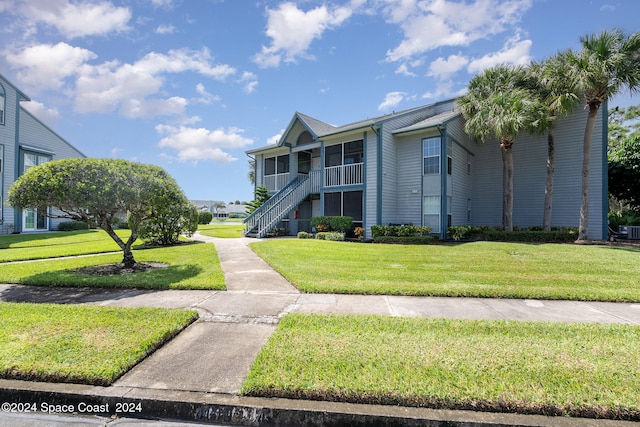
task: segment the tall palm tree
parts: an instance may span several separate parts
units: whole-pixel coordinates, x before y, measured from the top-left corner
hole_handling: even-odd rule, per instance
[[[632,93],[640,90],[640,33],[636,32],[628,36],[621,30],[616,29],[612,31],[605,31],[598,35],[588,35],[581,38],[582,50],[568,58],[577,75],[579,86],[584,92],[588,112],[583,145],[582,186],[582,193],[578,242],[588,241],[589,192],[588,184],[590,171],[590,160],[593,132],[597,114],[601,104],[626,88]]]
[[[542,120],[546,119],[546,111],[544,107],[525,85],[527,76],[524,66],[500,65],[488,69],[473,78],[470,83],[467,94],[458,99],[458,104],[465,118],[465,131],[474,139],[484,142],[489,137],[494,136],[499,140],[503,163],[503,203],[502,226],[505,231],[513,231],[512,215],[513,209],[513,175],[514,169],[512,148],[518,134],[523,130],[530,130],[536,128]]]
[[[532,78],[531,87],[542,99],[547,108],[548,119],[540,124],[547,133],[547,163],[543,217],[543,227],[545,231],[551,231],[553,196],[553,191],[555,168],[555,143],[554,128],[556,119],[561,116],[567,115],[574,110],[579,100],[576,81],[572,76],[568,61],[569,50],[557,54],[541,62],[532,62],[528,70]]]

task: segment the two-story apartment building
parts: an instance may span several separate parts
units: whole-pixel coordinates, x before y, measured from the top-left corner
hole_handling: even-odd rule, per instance
[[[275,227],[289,228],[291,234],[310,230],[310,217],[320,215],[348,215],[371,236],[371,225],[406,224],[431,226],[434,233],[444,238],[449,225],[500,225],[502,217],[502,159],[498,142],[475,143],[464,131],[464,119],[456,108],[455,99],[436,103],[341,126],[334,126],[297,112],[278,143],[247,151],[255,160],[256,186],[265,185],[273,194],[267,203],[248,218],[246,223],[249,234],[261,237]],[[554,226],[578,226],[581,197],[581,173],[583,140],[587,113],[578,108],[572,115],[559,121],[555,129],[556,143],[556,160],[552,220]],[[542,225],[547,151],[546,135],[521,134],[514,145],[514,198],[513,225],[520,227]],[[590,239],[602,239],[607,237],[607,126],[602,107],[593,137],[590,183]]]
[[[55,230],[61,220],[51,220],[35,210],[28,209],[23,211],[14,209],[5,204],[9,189],[15,180],[29,168],[56,159],[75,157],[86,157],[82,153],[65,140],[21,106],[21,102],[31,101],[29,97],[0,74],[0,230],[0,234],[6,234],[14,232],[33,232]]]

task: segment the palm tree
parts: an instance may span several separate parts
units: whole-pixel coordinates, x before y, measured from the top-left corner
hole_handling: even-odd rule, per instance
[[[580,39],[583,49],[576,54],[569,55],[569,59],[578,79],[579,88],[583,89],[588,112],[583,145],[582,190],[579,231],[577,242],[588,242],[589,189],[588,185],[590,170],[590,160],[593,132],[597,114],[602,103],[611,98],[622,90],[626,88],[632,93],[640,90],[640,33],[636,32],[628,36],[621,30],[617,29],[612,31],[605,31],[598,35],[588,35]]]
[[[561,116],[570,114],[575,108],[580,98],[577,94],[576,81],[571,75],[568,60],[569,51],[557,53],[557,54],[539,63],[532,62],[528,70],[532,78],[531,87],[542,99],[547,108],[547,121],[541,122],[542,130],[547,132],[547,164],[543,218],[543,228],[546,232],[551,230],[554,176],[555,170],[555,143],[554,128],[556,119]]]
[[[465,118],[465,131],[473,138],[483,143],[489,136],[494,136],[499,140],[503,163],[503,203],[502,226],[505,231],[513,231],[512,217],[513,205],[513,173],[514,169],[512,148],[518,134],[525,129],[531,130],[539,126],[540,120],[545,120],[546,112],[545,108],[526,86],[526,72],[523,66],[500,65],[489,69],[473,78],[470,83],[467,94],[458,99],[458,104]]]

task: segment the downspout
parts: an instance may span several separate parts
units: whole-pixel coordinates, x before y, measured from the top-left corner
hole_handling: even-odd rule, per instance
[[[440,160],[441,162],[440,168],[441,182],[441,195],[440,218],[440,240],[446,240],[447,230],[447,178],[448,174],[447,167],[448,162],[447,155],[447,147],[448,147],[446,135],[446,126],[437,125],[437,129],[441,136]]]
[[[373,130],[377,137],[377,145],[376,160],[377,166],[376,201],[376,224],[382,225],[382,190],[383,186],[382,153],[382,132],[376,131],[374,128],[373,124],[369,126]]]

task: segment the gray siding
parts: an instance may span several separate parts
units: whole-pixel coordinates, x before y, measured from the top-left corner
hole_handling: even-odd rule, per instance
[[[364,143],[365,159],[365,169],[364,184],[365,182],[363,208],[365,235],[367,237],[371,237],[371,231],[370,227],[377,224],[377,220],[378,200],[377,193],[378,171],[377,167],[378,159],[378,147],[377,143],[378,137],[376,133],[372,131],[366,134],[366,139]]]
[[[468,199],[473,205],[472,192],[472,188],[474,164],[473,146],[470,141],[470,139],[463,129],[463,119],[459,117],[447,124],[446,130],[448,139],[452,140],[453,155],[452,156],[452,193],[447,195],[452,197],[452,225],[468,225],[472,222],[467,219]],[[471,162],[471,174],[468,173],[467,162]]]
[[[0,180],[2,195],[0,210],[2,211],[2,218],[0,218],[0,234],[6,233],[10,231],[9,227],[14,225],[14,209],[5,204],[9,189],[13,183],[16,175],[15,167],[16,159],[15,151],[16,141],[16,116],[18,105],[18,95],[16,91],[10,83],[0,77],[0,83],[3,87],[5,92],[5,120],[3,125],[0,125],[0,145],[3,145],[3,168]]]
[[[578,109],[571,117],[559,120],[555,132],[556,149],[555,162],[555,172],[552,221],[552,226],[578,226],[581,197],[581,176],[583,136],[588,112]],[[514,159],[514,201],[513,222],[514,226],[525,227],[542,225],[547,146],[546,135],[536,136],[524,134],[517,139],[513,149]],[[501,224],[502,207],[502,161],[498,142],[494,140],[486,143],[477,145],[473,187],[474,195],[472,217],[474,224],[495,226]],[[589,237],[597,239],[607,238],[602,234],[602,219],[604,215],[602,196],[603,186],[603,164],[605,153],[602,138],[602,112],[607,108],[601,108],[596,123],[591,155],[589,220]]]
[[[397,203],[397,223],[411,223],[415,225],[422,225],[422,220],[421,216],[422,208],[422,141],[423,135],[413,135],[409,136],[397,136],[398,166]]]

